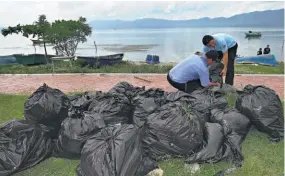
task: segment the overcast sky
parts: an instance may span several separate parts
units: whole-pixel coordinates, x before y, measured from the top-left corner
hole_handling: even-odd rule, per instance
[[[139,1],[133,2],[127,1],[123,2],[113,1],[97,1],[93,2],[89,1],[83,2],[76,1],[72,2],[61,1],[57,2],[55,1],[49,2],[39,1],[29,2],[1,1],[0,4],[0,26],[16,25],[17,23],[26,24],[35,21],[40,14],[46,14],[49,21],[62,18],[69,19],[76,19],[80,16],[86,17],[88,21],[99,19],[101,20],[112,19],[132,20],[142,18],[148,18],[179,19],[195,19],[203,17],[208,17],[212,18],[217,17],[227,17],[242,13],[256,11],[271,10],[284,8],[284,2],[280,1],[276,2],[256,2],[251,1],[227,2],[195,2],[169,1],[165,2],[159,1]]]

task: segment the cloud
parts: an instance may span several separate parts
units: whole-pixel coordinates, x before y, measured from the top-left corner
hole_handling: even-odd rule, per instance
[[[164,11],[166,13],[171,13],[175,8],[175,3],[168,5]]]
[[[86,17],[89,21],[99,19],[103,20],[106,19],[114,19],[131,20],[143,18],[155,18],[172,19],[176,20],[181,19],[195,19],[204,17],[208,17],[212,18],[217,17],[227,17],[242,13],[256,11],[271,10],[284,8],[284,2],[280,1],[276,2],[240,1],[236,2],[232,1],[215,2],[211,1],[196,2],[190,1],[180,2],[182,1],[169,1],[165,2],[159,1],[128,1],[124,2],[120,1],[80,1],[68,2],[58,1],[60,2],[52,1],[48,2],[44,1],[22,2],[8,1],[0,1],[0,26],[14,25],[19,23],[24,24],[31,23],[37,19],[40,14],[46,14],[49,21],[51,21],[62,18],[69,19],[76,19],[80,16]]]

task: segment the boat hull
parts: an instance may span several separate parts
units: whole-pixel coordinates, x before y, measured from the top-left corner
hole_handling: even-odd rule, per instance
[[[50,60],[50,58],[56,56],[54,55],[49,55],[45,56],[44,54],[31,54],[27,55],[19,54],[15,54],[13,55],[19,64],[26,65],[36,65],[47,64]]]
[[[246,37],[261,37],[261,33],[245,33]]]
[[[12,55],[8,55],[6,56],[0,56],[0,63],[1,65],[8,64],[17,64],[18,63],[14,56]]]
[[[121,63],[122,60],[124,56],[124,54],[113,54],[115,55],[110,55],[94,57],[84,56],[77,56],[77,59],[84,61],[84,65],[83,66],[87,65],[92,67],[96,67],[109,66]]]
[[[279,64],[276,59],[275,55],[271,54],[267,55],[261,55],[253,56],[241,57],[237,57],[235,61],[238,64],[254,64],[270,66],[278,66]]]

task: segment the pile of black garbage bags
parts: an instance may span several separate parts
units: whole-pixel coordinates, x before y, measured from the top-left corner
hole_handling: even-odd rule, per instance
[[[161,89],[146,89],[142,87],[136,87],[126,82],[121,82],[107,92],[89,92],[68,96],[59,90],[43,85],[34,92],[24,104],[24,120],[14,120],[3,124],[0,128],[0,176],[7,176],[34,166],[50,157],[55,157],[82,160],[75,171],[80,176],[142,176],[159,167],[157,162],[168,158],[179,157],[184,158],[186,163],[215,163],[221,161],[230,161],[236,166],[241,166],[243,159],[241,146],[252,124],[262,132],[267,133],[272,141],[278,142],[283,138],[284,128],[283,106],[278,96],[273,90],[263,86],[255,86],[247,85],[243,91],[233,92],[237,95],[235,106],[230,108],[225,97],[226,91],[222,88],[198,90],[190,94],[179,91],[175,92],[166,92]]]

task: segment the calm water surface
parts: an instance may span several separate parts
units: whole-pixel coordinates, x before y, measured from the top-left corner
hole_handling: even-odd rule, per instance
[[[271,47],[272,53],[276,55],[277,60],[284,60],[282,50],[282,46],[284,42],[284,28],[190,28],[182,29],[148,29],[126,30],[103,30],[93,31],[92,37],[89,37],[87,43],[80,44],[76,54],[79,55],[95,56],[95,50],[93,44],[94,39],[98,47],[98,55],[113,54],[121,52],[119,51],[109,51],[104,49],[102,45],[156,45],[146,51],[132,52],[125,52],[125,60],[141,61],[145,60],[147,54],[156,54],[160,56],[160,62],[176,62],[183,59],[196,51],[202,50],[202,45],[201,41],[203,36],[206,34],[223,33],[227,33],[233,36],[239,43],[238,54],[245,56],[256,55],[256,53],[259,48],[264,48],[268,43]],[[34,53],[34,48],[30,40],[20,35],[10,35],[5,38],[0,35],[0,55],[8,55],[16,53],[26,53],[24,54]],[[243,34],[249,30],[262,32],[262,37],[258,39],[249,39],[245,38],[245,34]],[[41,47],[37,47],[37,53],[44,53],[44,49]],[[48,47],[48,53],[55,54],[55,52],[52,47]]]

